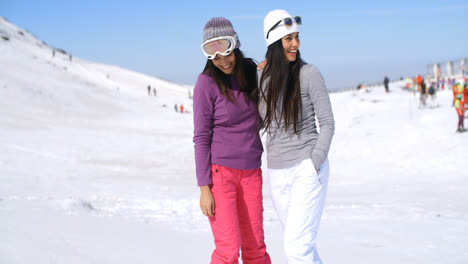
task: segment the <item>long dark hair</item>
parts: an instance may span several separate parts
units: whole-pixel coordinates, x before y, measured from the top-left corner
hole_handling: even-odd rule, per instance
[[[234,49],[235,63],[233,76],[235,76],[240,86],[240,90],[244,95],[246,102],[252,100],[256,102],[258,97],[257,95],[258,89],[256,69],[256,66],[252,59],[244,57],[243,53],[238,48]],[[229,76],[216,67],[211,60],[208,59],[204,68],[203,73],[213,78],[217,84],[220,91],[225,98],[233,103],[235,100],[232,93],[230,80]]]
[[[297,133],[297,128],[299,120],[302,116],[302,106],[299,75],[300,69],[305,63],[301,58],[299,50],[297,52],[297,56],[295,62],[288,62],[283,50],[282,40],[280,39],[268,47],[266,57],[267,62],[260,80],[260,100],[264,100],[266,104],[266,114],[264,119],[261,123],[260,129],[268,130],[274,121],[279,126],[279,120],[284,120],[286,132],[292,124],[295,135]],[[278,117],[277,114],[279,108],[281,112]],[[282,97],[282,102],[279,101]],[[266,78],[269,78],[266,82]]]

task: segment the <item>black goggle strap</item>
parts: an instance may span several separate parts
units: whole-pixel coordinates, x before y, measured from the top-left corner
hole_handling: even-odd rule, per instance
[[[271,28],[267,33],[267,34],[266,38],[268,39],[269,35],[269,33],[273,30],[280,24],[282,20],[278,21],[275,25],[274,24]]]

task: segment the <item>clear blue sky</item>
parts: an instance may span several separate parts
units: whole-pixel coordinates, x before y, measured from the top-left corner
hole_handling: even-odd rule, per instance
[[[300,50],[305,61],[315,64],[322,72],[329,87],[355,86],[359,81],[381,81],[386,73],[392,80],[408,74],[424,73],[428,63],[468,57],[468,2],[464,0],[435,1],[431,0],[354,1],[350,0],[320,1],[307,0],[279,1],[236,0],[232,1],[106,1],[65,1],[40,1],[0,0],[0,14],[16,25],[26,29],[50,45],[71,52],[76,56],[93,61],[116,65],[184,84],[194,84],[206,61],[200,49],[203,26],[213,16],[223,16],[231,20],[242,44],[241,49],[249,57],[259,60],[264,58],[266,47],[263,37],[263,17],[272,9],[284,9],[293,15],[300,15],[303,19]]]

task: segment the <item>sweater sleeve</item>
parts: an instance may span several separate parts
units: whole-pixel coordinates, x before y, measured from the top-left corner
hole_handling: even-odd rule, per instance
[[[262,112],[266,111],[265,110],[265,103],[262,97],[263,91],[261,86],[260,88],[260,81],[263,71],[263,69],[259,69],[261,70],[257,70],[257,83],[258,91],[257,89],[258,100],[259,120],[258,118],[259,123],[259,127],[262,127],[263,125],[263,119]]]
[[[332,139],[334,134],[335,124],[330,100],[323,77],[317,68],[312,65],[307,65],[309,68],[308,77],[309,91],[309,95],[313,103],[316,117],[318,122],[320,131],[317,143],[312,153],[312,161],[316,169],[318,170],[327,157],[330,147]]]
[[[201,73],[194,88],[193,101],[194,134],[193,141],[194,142],[195,156],[196,174],[198,186],[204,186],[212,183],[210,172],[211,162],[211,148],[213,113],[214,114],[212,94],[210,91],[210,84],[209,77],[202,74]]]

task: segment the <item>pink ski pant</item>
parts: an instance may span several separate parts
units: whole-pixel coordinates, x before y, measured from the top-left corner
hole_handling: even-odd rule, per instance
[[[230,168],[218,165],[212,164],[211,170],[212,176],[212,184],[211,189],[215,203],[215,216],[209,218],[216,248],[212,253],[211,264],[226,263],[238,263],[240,248],[242,252],[242,260],[244,264],[271,264],[270,258],[266,250],[266,246],[264,242],[263,217],[262,192],[262,172],[260,168],[251,170],[243,170]]]

